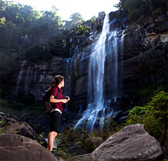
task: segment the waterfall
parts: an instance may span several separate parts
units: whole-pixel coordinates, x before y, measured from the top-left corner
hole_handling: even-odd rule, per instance
[[[105,73],[108,75],[107,79],[108,79],[106,84],[108,84],[108,82],[111,82],[112,86],[110,88],[111,93],[113,98],[116,98],[117,97],[118,83],[118,44],[117,31],[112,31],[109,35],[109,36],[107,40],[108,44],[107,42],[107,58],[106,62],[107,60],[108,73]]]
[[[68,96],[70,96],[70,93],[69,93],[71,86],[71,82],[72,68],[73,60],[75,56],[79,54],[78,44],[75,48],[74,53],[72,57],[73,58],[68,58],[64,61],[66,61],[66,67],[65,80],[66,84],[65,85],[64,94]]]
[[[117,37],[118,33],[117,31],[109,31],[110,25],[113,25],[113,20],[109,25],[109,15],[107,14],[104,20],[103,29],[98,41],[97,42],[94,46],[92,50],[92,52],[90,56],[88,70],[88,95],[87,93],[88,100],[88,104],[86,110],[83,112],[82,117],[76,124],[74,128],[74,129],[79,127],[84,128],[89,131],[93,131],[94,128],[98,128],[102,129],[104,122],[105,119],[113,115],[113,111],[114,109],[110,107],[110,103],[112,98],[115,99],[118,95],[118,85],[119,79],[117,79],[121,77],[122,73],[119,69],[118,64],[119,60],[118,59],[119,55],[117,54],[120,53],[122,58],[123,50],[123,44],[124,36],[121,36],[121,38],[119,42],[119,37]],[[118,49],[119,45],[121,47],[121,51],[119,52]],[[122,70],[122,68],[120,65],[120,70]]]
[[[74,57],[78,55],[79,54],[79,50],[78,45],[77,45],[74,50],[74,52],[72,58],[66,58],[64,61],[66,65],[66,69],[65,78],[64,78],[66,83],[65,84],[64,91],[64,95],[66,96],[70,96],[71,99],[71,93],[70,93],[72,86],[72,80],[71,82],[72,78],[72,69]],[[68,111],[67,106],[67,105],[66,103],[64,110],[64,111]]]
[[[72,58],[67,58],[66,61],[66,67],[65,82],[66,82],[65,87],[64,93],[66,96],[70,96],[69,90],[71,86],[70,87],[71,83],[71,79],[72,65]]]
[[[124,42],[125,34],[125,30],[123,30],[122,33],[120,43],[120,60],[121,58],[120,65],[120,88],[123,89],[123,58],[124,54],[123,56],[124,52],[123,54],[124,50]]]
[[[109,21],[108,14],[107,14],[104,21],[103,29],[101,35],[90,56],[89,66],[88,79],[88,103],[89,103],[86,111],[84,111],[82,118],[79,120],[75,126],[75,128],[80,125],[82,124],[87,120],[86,125],[87,123],[87,129],[90,131],[92,131],[97,119],[99,112],[102,111],[103,113],[104,103],[104,93],[103,89],[104,75],[105,62],[106,54],[106,43],[107,33],[109,33]]]

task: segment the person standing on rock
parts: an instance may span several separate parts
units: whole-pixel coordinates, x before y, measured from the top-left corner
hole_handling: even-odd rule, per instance
[[[70,97],[68,96],[65,97],[65,99],[63,99],[63,92],[61,88],[64,87],[64,77],[60,75],[56,75],[55,77],[50,84],[50,86],[48,90],[52,90],[51,91],[50,99],[49,99],[52,104],[52,109],[50,113],[50,130],[48,136],[48,141],[47,150],[51,151],[52,153],[53,145],[54,140],[58,133],[60,133],[61,123],[61,115],[63,110],[62,105],[63,103],[67,103],[70,99]]]

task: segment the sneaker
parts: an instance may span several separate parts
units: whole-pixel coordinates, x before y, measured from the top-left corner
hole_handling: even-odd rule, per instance
[[[59,158],[56,154],[55,155],[53,151],[50,152],[57,158],[58,161],[59,159]]]

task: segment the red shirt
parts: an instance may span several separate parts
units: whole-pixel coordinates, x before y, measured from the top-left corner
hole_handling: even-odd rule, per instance
[[[57,86],[55,86],[52,91],[51,94],[52,95],[55,97],[57,96],[56,100],[57,99],[63,99],[63,91]],[[62,104],[64,103],[61,102],[57,102],[59,103],[52,103],[52,107],[54,108],[58,108],[61,112],[63,111]],[[59,94],[57,97],[58,89],[59,90]]]

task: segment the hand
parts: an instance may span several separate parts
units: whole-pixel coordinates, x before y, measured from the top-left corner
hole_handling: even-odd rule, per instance
[[[68,99],[62,99],[62,103],[67,103],[68,101]]]
[[[69,102],[70,98],[69,96],[65,96],[65,97]]]

